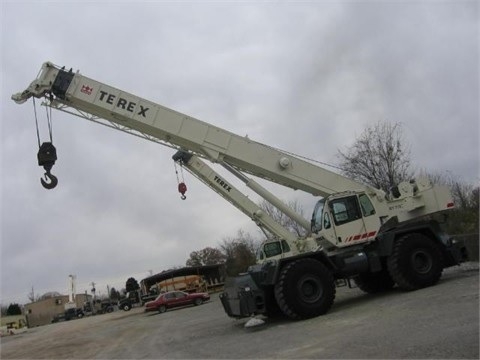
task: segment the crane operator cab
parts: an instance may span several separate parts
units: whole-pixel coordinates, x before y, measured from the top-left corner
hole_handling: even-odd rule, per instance
[[[270,260],[275,259],[282,258],[290,255],[291,248],[287,241],[283,239],[279,240],[273,239],[275,240],[268,240],[263,243],[258,250],[256,255],[257,259],[257,263],[261,263],[266,260]]]
[[[314,209],[311,222],[311,231],[319,236],[321,244],[327,250],[336,247],[343,247],[373,241],[381,224],[380,216],[377,213],[370,199],[366,193],[362,193],[348,192],[349,193],[336,194],[318,201]]]

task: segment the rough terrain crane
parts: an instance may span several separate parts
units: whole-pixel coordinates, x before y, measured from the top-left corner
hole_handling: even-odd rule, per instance
[[[446,210],[454,207],[450,192],[446,187],[433,185],[426,179],[416,179],[399,184],[389,194],[339,175],[289,153],[254,141],[84,76],[46,61],[35,80],[22,92],[11,96],[14,101],[21,103],[32,97],[43,98],[47,106],[191,153],[215,163],[225,164],[238,171],[247,173],[298,190],[322,197],[317,203],[312,216],[311,227],[317,246],[315,250],[260,263],[249,268],[248,273],[230,279],[220,297],[227,315],[238,318],[259,314],[271,315],[279,311],[293,319],[309,318],[326,313],[334,302],[336,280],[353,278],[364,291],[373,292],[389,289],[396,284],[402,289],[413,290],[433,285],[439,281],[444,268],[458,264],[465,258],[465,247],[441,230],[439,220]],[[49,173],[56,159],[55,147],[48,141],[38,155],[39,165],[44,166],[49,183],[42,182],[47,189],[56,186],[56,178]]]

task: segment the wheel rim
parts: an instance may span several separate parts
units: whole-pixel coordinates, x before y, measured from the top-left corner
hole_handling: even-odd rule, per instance
[[[430,272],[433,266],[433,261],[431,255],[426,251],[422,249],[418,249],[412,253],[411,260],[413,267],[413,268],[417,273],[422,274],[426,274]]]
[[[314,303],[318,301],[323,295],[323,287],[321,283],[318,278],[311,276],[303,276],[298,283],[298,293],[302,301],[306,303]]]

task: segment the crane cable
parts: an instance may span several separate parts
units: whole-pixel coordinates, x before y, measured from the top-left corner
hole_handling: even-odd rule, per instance
[[[52,111],[51,107],[47,106],[46,106],[45,110],[46,110],[47,123],[49,134],[50,142],[53,142],[53,134]],[[40,148],[40,136],[38,118],[36,108],[35,98],[33,96],[33,105],[35,120],[37,138],[38,144]]]
[[[40,148],[40,140],[39,127],[37,114],[36,107],[35,99],[36,98],[32,97],[33,103],[33,107],[35,120],[36,128],[37,139],[39,148]]]
[[[44,188],[49,189],[53,189],[58,184],[58,180],[50,171],[54,164],[57,159],[56,150],[52,142],[53,140],[52,112],[50,107],[50,114],[48,109],[46,109],[47,121],[48,129],[49,133],[50,141],[41,143],[40,138],[40,134],[38,118],[36,108],[35,98],[33,96],[33,103],[35,120],[36,128],[37,138],[39,149],[37,154],[38,164],[39,166],[43,166],[46,172],[44,173],[45,179],[41,178],[41,182]]]

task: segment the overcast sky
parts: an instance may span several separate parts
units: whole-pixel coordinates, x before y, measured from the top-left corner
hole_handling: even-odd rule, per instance
[[[55,190],[45,190],[39,182],[44,170],[37,165],[38,148],[32,101],[19,106],[9,99],[12,94],[25,89],[37,74],[44,60],[79,71],[84,75],[261,142],[323,162],[336,164],[338,150],[348,148],[367,125],[380,121],[402,124],[404,138],[410,147],[413,167],[431,172],[450,172],[470,183],[479,182],[479,14],[478,1],[382,1],[236,2],[22,1],[2,1],[1,117],[1,303],[26,303],[32,285],[38,295],[50,291],[66,293],[69,273],[77,276],[77,292],[90,291],[92,281],[104,296],[107,285],[121,289],[131,275],[139,281],[150,274],[185,264],[191,252],[209,246],[214,247],[241,229],[257,234],[256,226],[240,212],[186,172],[187,200],[180,200],[171,149],[59,112],[53,112],[53,139],[59,158],[52,171],[60,180]],[[299,199],[308,218],[316,200],[304,194],[272,187],[285,201]],[[38,108],[42,142],[48,140],[45,110]]]

